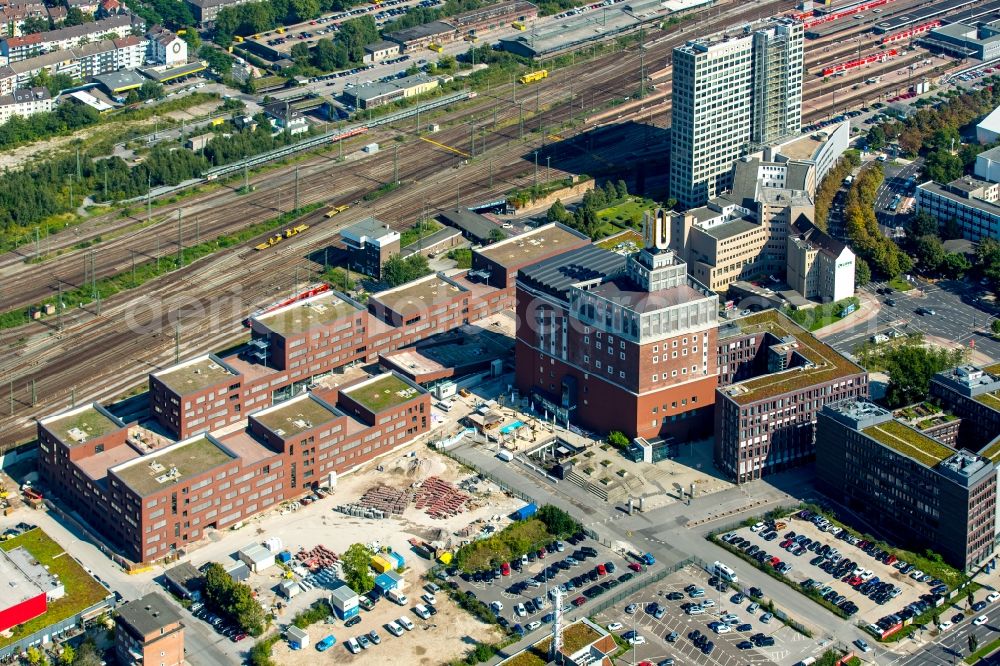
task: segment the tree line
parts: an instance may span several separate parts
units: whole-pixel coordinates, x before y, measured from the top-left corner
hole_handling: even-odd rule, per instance
[[[247,584],[236,582],[220,564],[212,562],[204,572],[205,581],[204,594],[206,604],[215,612],[228,620],[245,632],[253,636],[260,636],[266,627],[266,620],[263,609],[254,597],[251,589]]]
[[[892,278],[911,271],[913,265],[912,260],[890,239],[884,235],[879,227],[874,210],[874,204],[877,192],[884,179],[883,170],[877,165],[863,169],[857,176],[847,194],[843,214],[848,236],[853,250],[872,270]]]
[[[7,149],[27,143],[59,135],[68,135],[82,128],[99,123],[100,113],[88,105],[68,102],[59,105],[53,111],[38,113],[26,117],[15,116],[0,126],[0,149]]]
[[[587,235],[593,239],[598,238],[604,223],[597,217],[597,212],[602,209],[616,204],[626,199],[629,195],[626,183],[622,179],[615,183],[609,180],[602,188],[597,186],[585,193],[581,202],[571,214],[558,199],[549,209],[546,216],[548,222],[560,222]]]
[[[235,35],[246,36],[269,31],[281,25],[297,23],[314,19],[326,12],[342,11],[361,4],[366,4],[364,0],[268,0],[264,2],[251,2],[236,6],[225,7],[219,12],[214,25],[215,30],[214,42],[227,47]]]

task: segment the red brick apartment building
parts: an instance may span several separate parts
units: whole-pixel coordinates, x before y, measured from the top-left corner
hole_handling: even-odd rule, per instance
[[[116,617],[115,650],[118,663],[122,666],[179,666],[185,663],[184,646],[184,629],[179,612],[162,596],[155,592],[119,607]]]
[[[669,233],[663,218],[647,221],[646,248],[628,257],[589,244],[524,268],[517,279],[517,334],[516,373],[518,389],[546,409],[597,431],[619,430],[632,437],[685,439],[707,435],[711,428],[714,392],[717,384],[716,343],[718,296],[687,275],[687,265],[665,247],[668,240],[656,240]]]
[[[381,355],[512,307],[513,285],[503,287],[511,270],[585,239],[562,225],[545,225],[520,237],[525,248],[512,257],[504,256],[478,270],[447,277],[439,273],[375,295],[364,306],[337,292],[326,292],[250,319],[252,340],[242,351],[223,357],[208,353],[149,375],[150,419],[126,424],[96,403],[39,420],[40,472],[52,489],[62,494],[91,525],[104,533],[129,560],[147,562],[170,556],[211,529],[224,528],[278,502],[297,497],[317,485],[399,445],[428,430],[430,397],[423,388],[402,376],[389,372],[369,382],[327,390],[314,386],[317,381],[346,365],[377,362]],[[379,395],[368,394],[374,385]]]

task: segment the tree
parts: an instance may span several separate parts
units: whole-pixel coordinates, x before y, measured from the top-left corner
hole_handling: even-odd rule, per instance
[[[333,267],[328,270],[324,275],[324,279],[332,285],[336,289],[342,292],[348,292],[355,287],[355,281],[351,279],[343,268]]]
[[[194,53],[198,53],[202,46],[202,40],[200,35],[194,27],[188,26],[183,34],[182,39],[187,43],[189,52]]]
[[[967,590],[967,594],[966,596],[968,605],[971,609],[975,602],[975,598],[973,590],[971,588]]]
[[[953,278],[960,278],[964,276],[967,271],[971,269],[972,265],[963,253],[947,253],[941,264],[939,269],[946,277]]]
[[[34,646],[30,646],[27,651],[27,661],[32,666],[41,666],[48,663],[47,658],[43,652]]]
[[[24,19],[21,29],[22,34],[26,35],[44,32],[50,30],[50,24],[47,18],[31,16]]]
[[[619,431],[611,431],[607,438],[607,442],[618,449],[623,449],[629,445],[630,441],[626,435]]]
[[[995,336],[1000,336],[1000,319],[994,319],[991,323],[991,330]]]
[[[879,150],[886,145],[887,139],[886,134],[881,125],[874,125],[869,131],[867,138],[867,145],[868,149],[874,151]]]
[[[890,379],[886,393],[886,403],[891,407],[903,406],[924,398],[928,394],[930,378],[937,373],[960,364],[964,360],[965,349],[926,348],[917,335],[905,344],[880,350],[877,357],[878,363],[885,369]]]
[[[938,150],[928,154],[925,161],[925,173],[928,178],[937,182],[943,183],[947,183],[956,179],[963,175],[963,165],[961,159],[946,150]]]
[[[911,235],[916,238],[928,235],[936,235],[938,232],[938,224],[937,220],[925,211],[921,210],[915,215],[911,219],[909,223],[909,230]]]
[[[607,180],[604,187],[605,198],[608,203],[618,200],[619,197],[617,188],[611,180]]]
[[[427,275],[431,272],[426,257],[419,254],[414,254],[404,259],[398,254],[390,257],[382,266],[382,278],[391,288]]]
[[[88,637],[77,649],[73,663],[73,666],[101,666],[103,661],[99,653],[93,640]]]
[[[310,60],[311,54],[309,46],[301,41],[292,46],[290,54],[291,54],[292,59],[299,63],[304,64]]]
[[[539,508],[535,516],[544,523],[546,528],[549,533],[555,536],[561,536],[573,534],[580,529],[579,523],[563,510],[550,504],[546,504]]]
[[[956,219],[952,217],[945,221],[941,226],[941,237],[945,240],[950,240],[962,238],[962,231]]]
[[[915,250],[915,254],[918,259],[923,270],[929,273],[936,272],[943,262],[946,254],[940,240],[936,236],[930,235],[925,235],[917,239]]]
[[[503,240],[507,237],[501,230],[496,228],[492,228],[489,235],[489,240],[492,242],[497,242]]]
[[[75,651],[72,646],[65,644],[58,658],[58,663],[62,666],[71,666],[75,659]]]
[[[342,560],[342,570],[345,582],[356,594],[365,594],[374,588],[374,579],[371,573],[370,566],[371,553],[364,544],[357,543],[351,545],[343,555]]]
[[[164,94],[163,86],[160,83],[150,80],[144,81],[139,90],[138,95],[141,100],[156,99],[160,97]]]
[[[82,24],[93,20],[92,15],[83,13],[78,7],[70,7],[67,11],[67,15],[62,23],[62,27],[68,27]]]
[[[629,192],[626,184],[624,180],[619,179],[616,184],[618,198],[622,199],[629,196]]]
[[[867,261],[859,257],[856,258],[855,273],[855,282],[856,286],[861,287],[867,285],[871,280],[871,271]]]
[[[205,572],[205,597],[207,604],[221,615],[228,618],[246,632],[254,636],[259,636],[265,628],[265,620],[263,610],[254,597],[250,587],[233,580],[219,563],[211,563]]]
[[[232,71],[233,60],[231,56],[219,49],[206,44],[197,50],[199,58],[206,61],[211,69],[223,77],[228,77]],[[226,100],[227,102],[232,100]]]
[[[546,216],[547,222],[558,222],[565,223],[572,218],[572,214],[567,211],[561,200],[557,199],[550,207],[547,212]]]
[[[975,635],[970,633],[968,637],[968,649],[970,654],[975,653],[978,648],[979,643],[978,639]]]

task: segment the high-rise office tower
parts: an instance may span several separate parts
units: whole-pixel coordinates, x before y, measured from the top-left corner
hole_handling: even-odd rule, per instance
[[[732,162],[758,146],[798,131],[801,121],[802,51],[802,24],[791,19],[778,19],[756,27],[747,26],[739,36],[719,35],[691,41],[673,50],[673,79],[670,184],[671,195],[684,208],[700,206],[729,187]]]

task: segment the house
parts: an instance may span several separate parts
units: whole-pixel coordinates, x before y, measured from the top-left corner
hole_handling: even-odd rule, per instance
[[[162,595],[155,592],[119,607],[116,618],[115,649],[118,663],[124,666],[137,666],[154,663],[163,666],[179,666],[185,662],[184,645],[184,627],[177,609]]]
[[[309,131],[308,122],[304,115],[290,106],[287,102],[275,102],[264,107],[265,113],[269,116],[272,127],[279,131],[288,131],[292,136]]]
[[[186,41],[171,31],[158,26],[148,33],[147,61],[153,63],[170,67],[186,64],[188,58],[187,45]]]
[[[98,8],[96,16],[98,19],[113,16],[123,15],[127,13],[127,9],[125,5],[117,0],[102,0]]]
[[[384,40],[364,46],[363,62],[368,63],[377,63],[394,57],[400,55],[400,44]]]
[[[14,117],[29,117],[37,113],[50,112],[53,107],[53,102],[48,89],[41,87],[33,87],[35,88],[15,90],[12,94],[0,96],[0,124],[4,124]]]
[[[95,15],[98,9],[98,4],[96,0],[66,0],[66,5],[68,9],[79,9],[84,14]]]
[[[174,593],[182,598],[200,602],[202,591],[204,587],[204,578],[199,570],[189,562],[184,562],[164,572],[164,576],[167,587]]]
[[[185,144],[186,147],[193,151],[203,150],[207,145],[215,136],[213,133],[209,132],[189,137]]]

